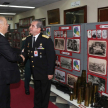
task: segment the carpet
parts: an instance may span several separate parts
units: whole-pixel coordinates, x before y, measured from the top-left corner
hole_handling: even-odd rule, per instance
[[[10,85],[11,99],[11,108],[33,108],[34,104],[33,106],[34,93],[34,90],[31,86],[30,89],[30,95],[27,95],[25,94],[24,81],[20,80],[20,82],[18,83],[12,84]],[[48,108],[59,108],[51,102],[49,100],[49,104]]]

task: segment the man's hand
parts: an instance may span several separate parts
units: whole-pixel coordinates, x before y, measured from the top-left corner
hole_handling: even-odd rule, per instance
[[[53,75],[48,75],[48,79],[51,80],[53,77]]]
[[[25,57],[23,55],[19,55],[22,57],[24,63],[25,60]]]

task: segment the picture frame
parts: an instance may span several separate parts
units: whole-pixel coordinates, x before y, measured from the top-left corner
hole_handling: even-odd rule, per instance
[[[102,30],[96,30],[96,33],[97,39],[101,39],[102,35]]]
[[[104,59],[97,58],[89,57],[88,60],[88,71],[93,73],[103,75],[107,75],[107,61]]]
[[[81,33],[81,29],[80,25],[73,25],[73,37],[80,37]]]
[[[107,39],[107,30],[102,30],[102,37],[103,39]]]
[[[102,57],[106,57],[107,47],[107,41],[95,40],[88,40],[88,54],[94,56]]]
[[[105,92],[106,92],[106,90],[107,78],[100,76],[95,75],[97,74],[93,74],[88,72],[87,75],[87,82],[92,82],[92,84],[99,84],[98,90],[100,93]]]
[[[87,30],[87,34],[88,38],[91,38],[91,30]]]
[[[78,78],[78,77],[72,74],[68,73],[67,74],[67,85],[68,85],[73,88],[74,88],[74,82],[77,82]]]
[[[60,24],[60,13],[59,8],[55,9],[49,10],[47,12],[48,19],[48,23],[49,25],[52,24]]]
[[[70,71],[74,70],[73,69],[73,66],[72,68],[73,64],[72,58],[64,56],[60,56],[60,68]]]
[[[66,38],[67,36],[67,31],[65,30],[61,30],[60,33],[61,35],[59,36]]]
[[[65,50],[65,39],[63,38],[54,38],[54,44],[55,50]]]
[[[61,32],[58,30],[54,30],[54,37],[61,37]]]
[[[97,37],[96,34],[96,30],[92,30],[92,38],[96,38]]]
[[[73,58],[73,70],[80,72],[80,67],[81,69],[80,65],[81,67],[80,60],[78,59]]]
[[[66,83],[66,72],[55,68],[55,75],[54,73],[55,80],[60,81],[62,83]]]
[[[71,38],[67,38],[66,45],[66,50],[69,51],[76,53],[80,53],[80,39]]]
[[[56,55],[55,59],[56,57],[55,62],[55,66],[60,68],[60,55],[56,54]]]

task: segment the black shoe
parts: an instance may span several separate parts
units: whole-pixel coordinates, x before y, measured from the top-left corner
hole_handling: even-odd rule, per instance
[[[30,95],[30,92],[27,90],[25,90],[25,94],[28,95]]]

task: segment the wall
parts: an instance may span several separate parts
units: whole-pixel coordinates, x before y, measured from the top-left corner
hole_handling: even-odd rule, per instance
[[[64,23],[64,10],[71,9],[72,9],[71,4],[71,3],[76,1],[80,1],[80,5],[79,7],[86,5],[87,5],[87,21],[88,23],[93,22],[97,22],[97,14],[98,10],[97,9],[101,7],[106,7],[107,5],[108,0],[62,0],[58,2],[56,2],[45,6],[39,7],[41,8],[37,8],[33,10],[32,10],[19,14],[15,16],[14,17],[13,21],[14,23],[18,23],[19,21],[19,19],[31,16],[33,16],[34,14],[35,18],[35,19],[44,18],[46,18],[46,26],[50,26],[48,25],[47,14],[47,10],[50,10],[58,8],[60,9],[60,24],[57,25],[63,25]],[[74,8],[76,8],[75,6]]]
[[[8,24],[10,25],[10,29],[14,29],[14,27],[13,16],[1,15],[4,16],[7,20]]]

